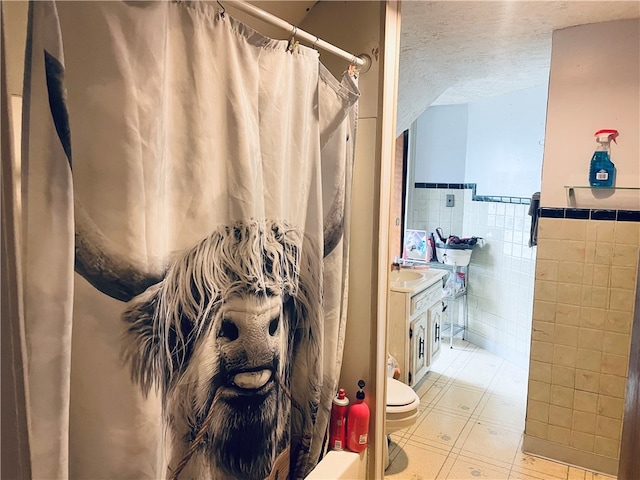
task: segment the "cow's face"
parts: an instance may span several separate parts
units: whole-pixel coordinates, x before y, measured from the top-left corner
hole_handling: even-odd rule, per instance
[[[265,478],[271,469],[274,457],[288,440],[289,402],[276,377],[286,378],[289,320],[288,310],[280,296],[259,296],[247,294],[226,299],[214,314],[208,329],[196,343],[185,371],[170,395],[172,404],[182,403],[181,408],[197,424],[210,408],[215,412],[207,432],[206,455],[216,467],[233,476],[256,478]],[[191,410],[191,406],[197,406],[197,410]]]
[[[317,361],[320,350],[320,330],[321,286],[316,282],[321,276],[321,265],[311,239],[305,240],[306,254],[298,231],[285,225],[253,223],[218,229],[171,264],[162,280],[131,300],[123,314],[126,327],[124,358],[131,366],[133,379],[146,395],[155,385],[162,395],[164,416],[171,435],[171,467],[179,470],[189,461],[189,476],[202,477],[198,472],[212,472],[213,478],[265,478],[271,470],[275,459],[289,445],[291,424],[296,421],[296,441],[311,432],[317,392],[314,382],[305,382],[306,374],[318,379]],[[291,357],[299,352],[297,394],[292,395],[290,381]],[[290,418],[292,403],[296,409],[295,419]],[[197,458],[189,459],[197,450]]]

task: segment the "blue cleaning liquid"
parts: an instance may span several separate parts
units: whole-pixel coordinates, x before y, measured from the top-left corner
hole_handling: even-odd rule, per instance
[[[608,152],[604,151],[596,151],[591,159],[589,177],[590,186],[595,187],[613,187],[615,179],[615,166],[611,161]]]

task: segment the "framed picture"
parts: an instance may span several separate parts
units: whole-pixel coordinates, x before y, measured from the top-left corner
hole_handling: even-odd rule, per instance
[[[426,231],[408,229],[405,231],[403,251],[403,258],[414,260],[428,261],[427,256],[427,235]]]

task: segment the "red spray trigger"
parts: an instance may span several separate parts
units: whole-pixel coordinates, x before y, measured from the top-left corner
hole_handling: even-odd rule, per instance
[[[608,142],[612,140],[617,144],[616,138],[619,136],[619,132],[617,130],[613,129],[604,129],[598,131],[594,134],[596,137],[602,134],[609,134],[607,138],[608,138]]]

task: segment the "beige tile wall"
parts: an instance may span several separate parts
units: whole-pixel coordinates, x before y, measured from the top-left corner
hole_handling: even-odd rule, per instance
[[[560,460],[580,465],[578,459],[602,457],[617,460],[621,434],[623,407],[627,375],[640,242],[640,222],[625,222],[540,218],[535,283],[528,401],[525,433],[528,437],[560,446]],[[570,459],[574,452],[576,461]]]

